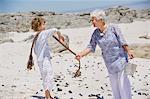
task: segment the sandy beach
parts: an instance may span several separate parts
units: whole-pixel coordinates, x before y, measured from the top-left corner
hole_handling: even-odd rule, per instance
[[[100,48],[97,47],[96,52],[89,55],[85,57],[81,60],[81,76],[76,78],[73,77],[75,71],[78,67],[78,62],[74,59],[74,55],[67,51],[60,53],[52,53],[52,62],[54,70],[54,80],[55,84],[53,92],[57,96],[61,99],[98,99],[99,96],[103,96],[106,99],[112,99],[112,93],[108,75],[107,71],[100,53]],[[35,97],[42,97],[34,99],[44,99],[44,93],[42,85],[42,81],[39,70],[37,64],[35,64],[35,70],[29,71],[26,70],[26,64],[30,50],[31,42],[32,41],[28,42],[22,41],[35,33],[32,32],[20,33],[14,32],[9,32],[10,37],[14,42],[7,42],[0,44],[0,85],[0,99],[32,99]],[[148,27],[150,20],[146,20],[142,21],[137,21],[130,23],[122,23],[118,24],[122,31],[124,36],[136,57],[130,62],[137,65],[137,70],[133,77],[129,77],[131,82],[132,96],[133,99],[150,99],[150,43],[150,39],[140,38],[139,37],[144,36],[149,32]],[[95,28],[87,26],[89,27],[80,28],[60,29],[61,33],[68,35],[69,39],[69,44],[70,48],[76,53],[84,49],[87,45],[90,39],[93,29]]]

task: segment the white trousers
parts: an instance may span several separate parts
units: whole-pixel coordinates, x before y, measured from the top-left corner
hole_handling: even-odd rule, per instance
[[[43,82],[43,86],[45,91],[47,90],[51,91],[53,87],[53,70],[50,59],[48,57],[44,58],[44,61],[42,62],[38,62],[38,64],[40,71]]]
[[[109,76],[110,80],[113,93],[113,97],[115,97],[112,99],[131,99],[131,88],[129,80],[127,76],[124,72],[124,70],[122,71],[117,73],[111,74],[109,74]]]

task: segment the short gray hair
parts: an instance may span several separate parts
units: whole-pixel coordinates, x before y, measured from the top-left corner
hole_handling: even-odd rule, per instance
[[[90,17],[96,17],[98,20],[103,19],[101,20],[106,21],[106,15],[104,11],[102,10],[97,10],[99,9],[95,10],[90,13]]]

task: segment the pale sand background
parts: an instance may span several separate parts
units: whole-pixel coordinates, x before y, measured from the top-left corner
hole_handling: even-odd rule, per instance
[[[78,64],[73,55],[66,51],[62,53],[56,54],[52,53],[52,63],[54,68],[55,76],[55,82],[54,93],[61,99],[97,99],[95,98],[89,98],[88,95],[95,94],[100,94],[106,99],[112,99],[112,93],[109,80],[108,74],[102,58],[100,54],[100,50],[97,46],[97,51],[93,54],[91,54],[81,60],[82,70],[81,68],[82,76],[78,78],[73,78],[73,73],[77,68]],[[29,97],[33,95],[40,96],[44,96],[44,93],[42,85],[42,80],[40,79],[40,75],[37,64],[35,67],[35,71],[33,70],[29,72],[26,69],[26,64],[30,50],[31,42],[23,42],[24,39],[33,34],[32,32],[26,33],[17,33],[9,33],[11,34],[10,38],[14,39],[14,43],[6,43],[0,44],[0,72],[1,70],[0,77],[0,99],[32,99]],[[133,99],[150,99],[150,59],[142,58],[138,57],[145,57],[146,53],[150,53],[150,39],[138,38],[141,36],[146,35],[146,33],[150,32],[148,27],[150,22],[150,20],[145,21],[138,21],[131,23],[123,24],[119,24],[120,27],[129,45],[132,45],[141,46],[145,45],[145,47],[138,47],[137,52],[134,52],[136,57],[131,61],[139,66],[137,66],[137,71],[134,76],[135,77],[130,77],[132,91],[132,95]],[[63,29],[59,30],[64,34],[68,34],[70,41],[70,47],[73,51],[78,52],[84,49],[89,42],[90,36],[93,30],[93,27],[87,27],[83,28]],[[58,92],[58,88],[63,89],[59,91]],[[68,91],[72,91],[69,93]]]

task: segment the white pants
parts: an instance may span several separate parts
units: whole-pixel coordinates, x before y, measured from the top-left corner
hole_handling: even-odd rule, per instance
[[[50,59],[49,60],[47,56],[46,59],[45,57],[43,62],[38,62],[38,64],[40,71],[43,82],[43,86],[45,91],[47,90],[51,91],[53,87],[53,71]]]
[[[109,76],[110,80],[113,93],[113,95],[114,99],[131,99],[131,88],[129,80],[127,76],[124,72],[125,71],[122,71],[117,73],[111,74],[109,74]]]

